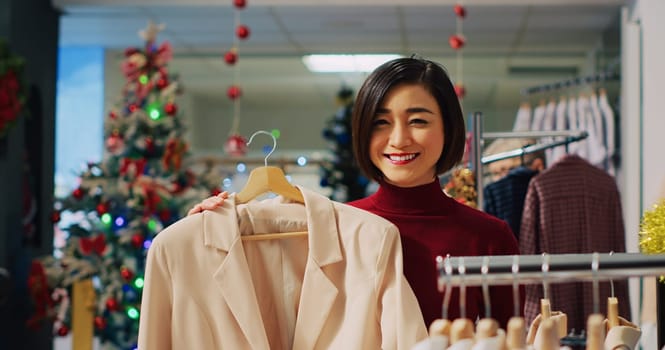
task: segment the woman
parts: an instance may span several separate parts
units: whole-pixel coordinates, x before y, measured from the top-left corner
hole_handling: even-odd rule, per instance
[[[418,300],[426,325],[441,317],[442,294],[437,288],[436,256],[518,255],[518,245],[507,223],[460,203],[444,194],[440,186],[438,176],[455,166],[462,159],[465,143],[465,125],[460,105],[449,77],[441,66],[431,61],[418,58],[400,58],[385,63],[371,73],[361,87],[353,108],[352,125],[352,137],[355,157],[364,173],[380,184],[378,191],[369,197],[348,203],[389,220],[399,228],[403,247],[404,273]],[[510,287],[491,287],[491,314],[504,328],[513,312],[512,291]],[[486,316],[480,287],[467,288],[466,317],[472,320]],[[219,196],[207,199],[190,210],[187,215],[217,207],[228,195],[224,193]],[[459,293],[454,289],[449,309],[449,319],[460,318]]]

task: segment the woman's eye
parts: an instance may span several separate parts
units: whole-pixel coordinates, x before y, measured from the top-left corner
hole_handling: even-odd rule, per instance
[[[419,119],[417,118],[410,120],[411,125],[412,124],[416,124],[423,125],[428,123],[427,120],[423,119]]]
[[[377,119],[372,122],[372,126],[376,127],[379,126],[383,125],[387,125],[389,123],[386,120],[382,119]]]

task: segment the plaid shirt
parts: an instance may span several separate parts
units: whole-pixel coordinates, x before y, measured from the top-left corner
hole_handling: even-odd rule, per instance
[[[521,225],[519,246],[521,254],[537,254],[594,253],[625,252],[625,236],[619,192],[613,177],[576,155],[568,155],[532,179],[529,185],[525,202]],[[586,328],[586,319],[593,311],[592,282],[577,282],[551,284],[549,297],[553,310],[562,311],[568,314],[568,329],[574,329],[577,333]],[[527,322],[531,322],[540,312],[540,300],[543,296],[543,289],[541,285],[527,285],[526,290],[525,315]],[[620,315],[625,318],[630,317],[627,281],[614,281],[615,295],[618,299]],[[606,314],[607,302],[611,290],[609,282],[601,282],[600,287],[600,312]]]

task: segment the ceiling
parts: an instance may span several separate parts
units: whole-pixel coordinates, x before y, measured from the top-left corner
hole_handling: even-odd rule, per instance
[[[230,0],[54,0],[52,4],[63,11],[60,30],[61,46],[101,45],[120,54],[125,47],[142,45],[137,33],[150,20],[166,25],[157,40],[169,40],[176,51],[171,70],[177,70],[190,93],[224,102],[226,87],[236,78],[244,90],[243,111],[268,110],[278,105],[283,109],[287,104],[298,110],[318,111],[322,121],[331,114],[334,97],[342,84],[357,88],[364,76],[355,74],[314,74],[307,71],[299,58],[305,53],[383,53],[416,54],[445,64],[454,81],[463,81],[468,91],[463,101],[464,112],[481,111],[496,116],[487,121],[485,130],[505,130],[523,96],[519,92],[525,88],[563,80],[618,64],[620,7],[628,1],[617,0],[462,0],[468,15],[461,23],[461,31],[467,39],[466,47],[456,52],[448,46],[448,37],[456,32],[458,24],[453,10],[454,0],[411,0],[407,1],[389,0],[249,0],[246,9],[236,11]],[[221,55],[233,46],[235,16],[252,31],[249,39],[239,42],[240,60],[235,67],[225,65]]]

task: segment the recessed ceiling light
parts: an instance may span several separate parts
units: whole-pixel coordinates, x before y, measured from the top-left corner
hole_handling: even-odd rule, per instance
[[[403,56],[395,54],[315,54],[311,55],[306,55],[302,57],[302,61],[309,70],[313,72],[327,73],[348,72],[370,72],[380,65],[390,60],[398,58]]]

